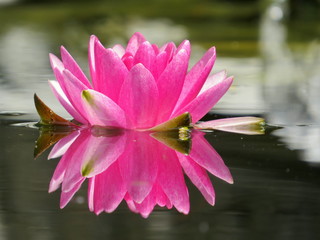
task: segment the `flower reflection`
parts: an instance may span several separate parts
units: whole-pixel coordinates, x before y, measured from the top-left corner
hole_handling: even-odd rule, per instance
[[[233,182],[230,172],[219,155],[205,139],[203,132],[185,129],[151,133],[128,130],[95,127],[86,128],[71,132],[68,136],[63,138],[55,145],[48,158],[62,157],[57,166],[50,183],[49,192],[53,192],[61,186],[61,197],[60,208],[65,207],[87,178],[89,182],[88,193],[88,203],[90,211],[100,214],[102,212],[113,212],[124,199],[132,211],[140,214],[144,217],[148,217],[156,205],[169,208],[175,207],[181,213],[188,214],[190,208],[189,195],[184,177],[185,173],[193,184],[197,187],[209,204],[214,205],[215,201],[215,193],[209,177],[207,171],[219,178],[229,183]]]

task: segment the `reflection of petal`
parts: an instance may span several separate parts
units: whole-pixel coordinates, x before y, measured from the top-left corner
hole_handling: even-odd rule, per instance
[[[119,160],[120,168],[121,173],[127,188],[128,192],[134,201],[140,204],[150,192],[155,181],[157,174],[157,163],[156,159],[158,154],[155,149],[155,141],[148,136],[148,133],[136,133],[132,132],[132,133],[128,140],[126,147],[126,151]]]
[[[123,199],[126,193],[126,187],[121,176],[118,164],[118,162],[114,162],[110,167],[100,174],[93,177],[89,180],[88,199],[89,209],[97,214],[101,213],[103,211],[112,212],[116,209]]]
[[[81,155],[82,161],[81,172],[82,176],[89,178],[98,174],[102,172],[110,166],[113,162],[117,160],[124,151],[126,139],[126,134],[119,133],[119,135],[113,135],[106,137],[96,137],[91,134],[88,136],[88,140],[85,145]]]
[[[85,180],[85,178],[81,178],[79,182],[76,182],[76,184],[74,184],[72,189],[71,189],[67,192],[62,191],[61,193],[60,202],[60,208],[63,208],[67,205],[74,195],[80,188],[82,184]]]
[[[208,176],[205,170],[196,163],[189,157],[182,154],[177,153],[178,157],[186,175],[189,177],[192,182],[198,189],[209,203],[214,206],[215,200],[215,193],[209,177]]]
[[[178,211],[187,214],[190,209],[189,195],[184,176],[184,172],[212,206],[215,201],[215,193],[206,170],[228,182],[232,182],[231,174],[221,158],[204,138],[204,132],[189,132],[188,141],[193,141],[189,156],[183,150],[181,154],[174,148],[168,147],[161,142],[161,140],[167,144],[166,138],[177,138],[181,141],[180,137],[182,128],[169,131],[167,135],[163,133],[160,140],[156,138],[147,131],[138,131],[101,127],[92,127],[94,128],[81,129],[68,138],[61,140],[49,156],[55,156],[65,151],[55,171],[50,183],[49,192],[55,191],[62,183],[62,190],[60,203],[61,209],[67,204],[78,190],[87,177],[89,179],[88,200],[89,210],[98,214],[102,212],[113,212],[119,205],[123,199],[127,202],[128,207],[134,212],[141,214],[145,218],[149,216],[156,205],[170,209],[174,206]]]
[[[224,163],[223,159],[221,157],[204,138],[204,133],[200,132],[195,132],[195,134],[193,134],[193,144],[192,149],[189,155],[191,159],[198,163],[201,166],[215,176],[229,183],[233,183],[233,180],[230,172],[228,168]]]
[[[75,140],[79,135],[81,133],[78,131],[74,131],[69,135],[63,138],[56,143],[50,152],[49,156],[48,154],[48,159],[57,158],[61,156],[67,151],[70,146]]]
[[[190,208],[189,201],[189,197],[188,190],[185,183],[183,174],[181,166],[179,163],[176,153],[172,150],[163,145],[158,144],[158,152],[162,153],[158,158],[159,167],[158,178],[158,182],[161,187],[168,198],[175,208],[180,212],[187,214]]]

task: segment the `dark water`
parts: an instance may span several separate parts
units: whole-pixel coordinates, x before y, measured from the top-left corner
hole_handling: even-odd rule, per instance
[[[129,3],[124,7],[119,3],[107,3],[100,1],[95,5],[80,3],[75,6],[74,1],[66,4],[46,5],[34,3],[0,6],[0,19],[3,24],[0,28],[0,233],[0,239],[318,239],[320,219],[320,73],[318,67],[320,63],[319,30],[319,17],[314,11],[320,6],[309,0],[302,9],[300,1],[276,1],[268,5],[251,1],[221,3],[217,0],[214,5],[208,1],[192,2],[182,7],[179,1],[173,1],[170,9],[166,2],[142,5]],[[173,209],[156,208],[147,220],[131,212],[123,202],[113,214],[102,213],[98,217],[87,209],[87,187],[85,183],[67,207],[61,210],[59,206],[60,190],[48,195],[48,186],[58,160],[47,160],[48,151],[37,159],[33,160],[33,149],[39,134],[38,129],[17,125],[38,119],[33,104],[34,91],[58,113],[68,117],[50,92],[47,80],[54,78],[49,65],[48,52],[57,53],[61,44],[65,45],[82,66],[87,69],[86,57],[89,34],[95,34],[107,45],[125,42],[134,31],[142,31],[151,42],[163,43],[172,40],[178,42],[188,37],[193,45],[192,62],[196,61],[212,44],[217,46],[218,58],[213,71],[227,69],[228,73],[235,76],[234,85],[205,120],[221,117],[253,115],[266,118],[268,125],[265,135],[252,136],[216,131],[207,133],[205,137],[224,160],[235,181],[231,185],[211,176],[216,195],[216,206],[210,206],[187,178],[191,207],[189,215],[184,215]]]

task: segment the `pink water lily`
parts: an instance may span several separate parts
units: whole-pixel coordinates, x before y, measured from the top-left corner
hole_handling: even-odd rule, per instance
[[[84,181],[88,178],[88,201],[89,209],[97,214],[104,212],[113,212],[124,199],[132,211],[147,217],[153,210],[156,205],[169,208],[175,207],[180,212],[187,214],[190,209],[189,194],[184,178],[184,174],[188,176],[192,183],[197,187],[209,204],[215,205],[215,193],[207,171],[219,178],[229,183],[233,182],[230,172],[219,155],[204,138],[204,132],[192,131],[192,147],[189,154],[177,151],[167,146],[176,146],[170,141],[174,140],[180,141],[191,141],[191,137],[187,140],[176,139],[168,133],[156,133],[165,135],[161,136],[148,132],[91,128],[84,128],[73,132],[55,145],[50,154],[50,158],[62,157],[57,166],[50,183],[49,192],[56,191],[61,185],[61,208],[65,207],[79,189]],[[162,144],[166,139],[168,144]]]
[[[148,129],[167,121],[187,111],[192,116],[192,123],[199,121],[217,102],[225,93],[232,83],[233,77],[227,77],[225,70],[209,76],[216,58],[216,52],[214,47],[210,48],[198,62],[188,72],[188,67],[191,50],[190,42],[186,39],[177,47],[174,43],[170,42],[161,47],[148,42],[141,33],[135,33],[131,38],[125,48],[119,44],[111,48],[105,48],[95,36],[91,36],[89,46],[89,57],[90,79],[86,76],[76,62],[63,46],[61,49],[61,60],[50,53],[50,61],[57,81],[48,81],[55,95],[63,106],[77,122],[87,125],[109,126],[130,129]]]

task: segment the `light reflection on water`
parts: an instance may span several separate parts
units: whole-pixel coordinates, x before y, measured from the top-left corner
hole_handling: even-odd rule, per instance
[[[14,16],[15,22],[4,20],[0,33],[0,150],[0,239],[90,239],[94,238],[133,239],[261,239],[261,235],[269,239],[317,239],[319,232],[319,152],[319,44],[314,41],[318,25],[312,21],[314,32],[310,37],[310,27],[304,32],[299,33],[287,17],[291,9],[285,9],[282,20],[279,14],[282,5],[270,5],[270,14],[253,20],[256,24],[248,20],[231,20],[226,24],[223,19],[217,25],[216,20],[186,21],[177,18],[159,17],[104,17],[85,25],[75,17],[64,24],[49,19],[52,15],[40,22],[31,18],[19,19],[20,15]],[[88,211],[86,186],[79,190],[72,202],[63,211],[58,208],[60,192],[47,194],[48,184],[57,164],[56,160],[46,161],[46,154],[33,162],[33,145],[38,136],[38,130],[9,124],[37,120],[33,104],[32,96],[35,91],[56,111],[64,116],[68,116],[60,106],[50,91],[46,79],[54,79],[48,58],[48,52],[58,52],[60,44],[64,44],[82,66],[87,66],[86,53],[88,34],[95,33],[108,45],[123,41],[140,27],[144,29],[149,40],[162,29],[160,41],[177,40],[188,37],[194,44],[192,61],[196,61],[209,46],[217,45],[218,56],[214,71],[226,68],[230,74],[235,76],[235,85],[216,107],[212,114],[232,115],[255,114],[265,116],[270,124],[281,125],[281,129],[270,129],[265,136],[247,136],[219,132],[207,133],[205,137],[223,158],[234,178],[235,184],[229,185],[215,178],[211,178],[217,194],[215,207],[208,205],[196,188],[186,179],[190,195],[191,213],[186,216],[176,212],[156,208],[147,220],[130,212],[124,203],[112,214],[102,214],[97,217]],[[13,117],[12,112],[27,114]],[[208,115],[208,119],[222,116]]]

